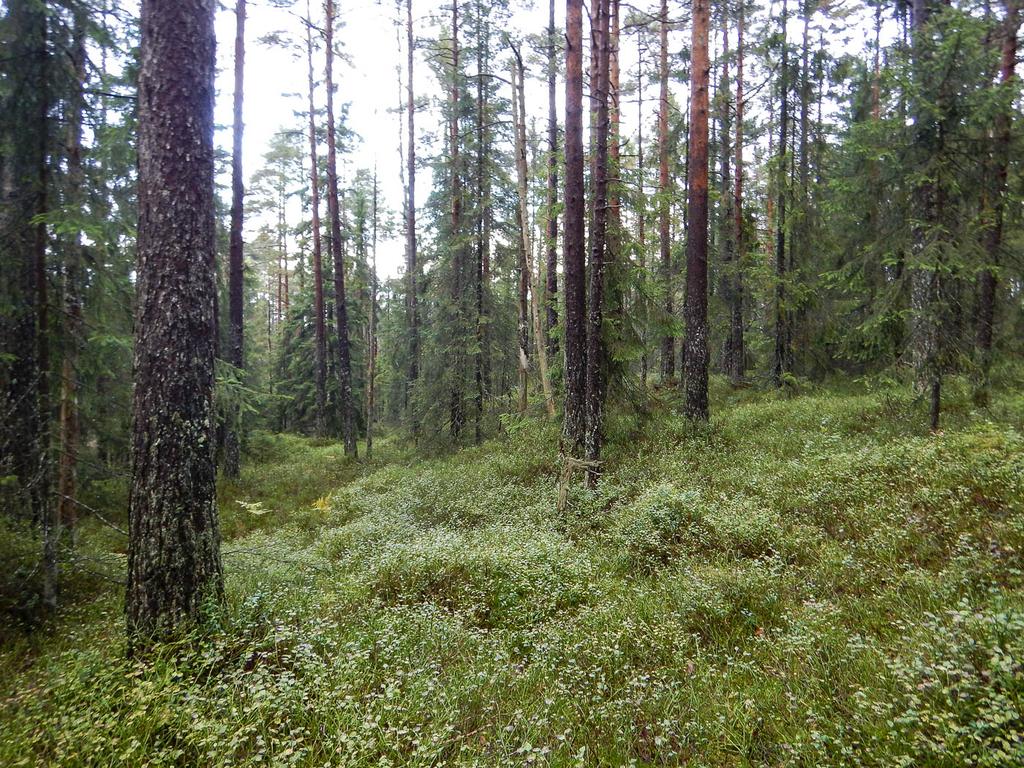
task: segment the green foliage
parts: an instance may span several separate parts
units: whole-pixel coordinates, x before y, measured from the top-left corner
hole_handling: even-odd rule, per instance
[[[616,433],[598,490],[571,489],[564,511],[558,509],[557,425],[524,420],[506,437],[441,458],[418,458],[391,435],[382,438],[375,464],[350,463],[336,444],[256,432],[240,482],[221,487],[228,606],[201,632],[142,661],[125,661],[119,591],[110,584],[82,586],[48,633],[13,634],[0,653],[0,764],[9,765],[613,765],[1011,766],[1020,762],[1024,599],[1024,438],[1016,427],[1024,414],[1018,395],[996,391],[990,411],[973,412],[967,386],[952,387],[947,431],[929,437],[902,386],[873,379],[854,394],[820,388],[812,395],[778,398],[719,388],[719,414],[707,428],[694,429],[665,402],[654,402],[651,420]],[[118,573],[118,538],[86,524],[81,550]]]

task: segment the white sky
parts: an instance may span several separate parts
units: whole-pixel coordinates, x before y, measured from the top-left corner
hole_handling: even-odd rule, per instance
[[[345,101],[349,103],[349,127],[361,137],[351,154],[339,157],[341,182],[350,180],[358,168],[377,169],[381,188],[381,206],[400,212],[402,193],[398,147],[399,115],[393,111],[399,102],[396,66],[405,62],[394,24],[398,12],[393,0],[340,0],[338,7],[339,28],[336,35],[349,59],[336,61],[336,112]],[[282,128],[306,130],[305,112],[307,79],[303,25],[293,13],[258,0],[247,5],[243,170],[246,182],[259,167],[273,134]],[[222,127],[215,136],[218,146],[230,151],[233,80],[234,3],[228,0],[217,16],[218,62],[216,121]],[[513,16],[508,31],[513,38],[544,31],[547,23],[547,0],[534,4],[513,1]],[[419,41],[437,36],[437,17],[450,18],[450,2],[414,0],[415,33]],[[545,125],[547,101],[544,73],[536,66],[527,79],[527,119],[536,118],[539,130]],[[378,244],[378,269],[382,278],[399,275],[404,260],[402,232]],[[421,46],[415,54],[415,89],[418,96],[440,93]],[[635,36],[624,33],[620,46],[623,85],[634,79],[637,63]],[[645,143],[652,149],[653,117],[657,96],[656,87],[645,87]],[[294,51],[261,45],[261,37],[277,30],[287,34],[303,47]],[[624,97],[621,107],[624,135],[634,135],[637,120],[635,96]],[[437,109],[430,108],[417,112],[417,138],[437,129]],[[417,178],[417,207],[421,210],[432,188],[429,169],[420,167]],[[670,33],[669,51],[676,53],[689,42],[689,28]],[[500,50],[492,56],[491,67],[505,75],[510,54]],[[246,234],[249,241],[264,221],[255,216],[247,217]],[[686,83],[670,83],[676,102],[685,105]],[[673,1],[669,10],[675,19],[687,15],[689,5]],[[788,31],[790,42],[799,41],[802,30],[798,19],[792,19]],[[564,27],[565,0],[556,0],[556,25]],[[322,23],[322,0],[311,0],[314,22]],[[295,199],[289,212],[290,224],[296,224],[302,214]],[[557,92],[560,120],[563,113],[564,85],[560,78]],[[323,75],[323,50],[313,62],[317,78]],[[748,57],[748,89],[754,84],[753,57]],[[316,96],[318,109],[324,106],[325,92],[319,85]],[[401,47],[405,45],[404,2],[402,8]],[[305,13],[305,2],[297,1],[295,11]],[[720,32],[713,36],[713,47],[720,46]],[[766,19],[763,11],[754,22],[759,26]],[[655,0],[638,5],[655,9]],[[420,161],[428,154],[420,148]],[[845,40],[839,47],[853,47]]]

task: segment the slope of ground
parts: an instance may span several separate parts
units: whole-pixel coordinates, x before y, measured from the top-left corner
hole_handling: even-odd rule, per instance
[[[952,399],[946,432],[931,437],[922,431],[923,412],[897,389],[851,395],[823,391],[788,400],[720,392],[712,425],[694,430],[666,402],[656,402],[646,423],[614,423],[601,487],[591,494],[575,485],[559,511],[557,430],[539,422],[510,423],[504,438],[446,457],[419,460],[388,438],[373,465],[347,465],[338,447],[290,437],[262,437],[241,484],[222,490],[228,605],[203,633],[147,662],[124,661],[119,589],[88,581],[78,602],[44,633],[10,638],[0,656],[0,765],[273,766],[437,765],[942,766],[1024,764],[1024,446],[1021,395],[1002,395],[988,411],[974,412],[964,397]],[[83,535],[84,550],[115,574],[121,545],[114,532],[96,529]]]

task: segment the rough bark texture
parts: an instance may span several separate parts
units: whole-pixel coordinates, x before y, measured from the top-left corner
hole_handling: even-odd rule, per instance
[[[139,181],[138,276],[135,336],[131,487],[129,499],[129,543],[126,602],[127,629],[134,644],[167,633],[199,615],[204,599],[217,599],[223,590],[215,490],[213,389],[215,281],[213,119],[214,79],[214,0],[143,0],[141,7],[141,66],[139,82]]]
[[[565,340],[564,360],[565,398],[562,451],[572,456],[582,456],[586,422],[584,408],[585,396],[586,339],[585,313],[586,309],[584,218],[584,167],[582,121],[583,103],[583,67],[582,0],[566,0],[566,83],[565,152],[564,266]]]
[[[242,162],[244,71],[246,0],[236,0],[236,28],[234,58],[233,137],[232,164],[232,199],[230,215],[229,256],[229,328],[228,361],[239,370],[244,367],[244,302],[243,219],[244,187]],[[224,474],[229,477],[238,477],[240,461],[240,411],[236,403],[228,417],[224,438]]]
[[[691,89],[689,157],[687,262],[685,314],[686,328],[684,361],[685,371],[685,412],[691,419],[708,420],[708,329],[707,306],[708,202],[708,123],[710,66],[708,48],[709,20],[708,0],[693,0],[691,58]]]
[[[335,9],[333,0],[326,0],[326,104],[328,127],[327,133],[328,147],[327,179],[328,183],[328,204],[331,221],[331,248],[334,267],[335,313],[338,355],[338,370],[343,437],[345,455],[357,456],[355,413],[352,388],[352,380],[345,285],[345,271],[342,247],[342,233],[337,168],[336,129],[334,117],[333,94],[333,33]]]
[[[12,151],[0,159],[3,171],[0,212],[3,258],[11,264],[11,270],[0,270],[0,301],[11,308],[0,315],[0,381],[5,386],[0,411],[0,473],[17,477],[17,487],[0,487],[0,499],[9,514],[43,524],[47,506],[47,466],[44,410],[46,383],[45,351],[46,336],[39,323],[45,316],[45,274],[45,224],[32,222],[34,217],[46,211],[47,131],[39,127],[47,125],[49,78],[46,13],[43,4],[29,0],[16,0],[8,4],[7,24],[11,43],[0,59],[7,97],[0,106],[0,124],[5,135],[0,138]]]
[[[674,316],[674,273],[671,256],[670,225],[668,125],[669,98],[668,91],[668,9],[667,0],[662,0],[660,12],[660,43],[659,76],[660,86],[658,128],[659,166],[659,230],[660,264],[662,285],[665,292],[664,307],[667,319],[671,321]],[[670,333],[662,337],[661,370],[663,381],[672,379],[675,375],[675,339]]]
[[[549,12],[547,50],[548,115],[547,134],[548,144],[547,167],[546,230],[546,289],[545,294],[546,322],[545,326],[549,357],[553,360],[559,351],[558,339],[555,332],[558,322],[557,294],[558,290],[557,259],[558,215],[557,211],[558,197],[558,125],[556,108],[557,52],[557,40],[555,28],[555,0],[549,0]]]
[[[315,87],[313,60],[312,24],[307,1],[306,33],[309,125],[311,215],[314,301],[314,314],[315,350],[314,348],[316,403],[315,428],[317,436],[325,436],[327,429],[326,411],[327,407],[326,390],[326,332],[323,281],[323,267],[320,213],[319,167],[317,146],[314,91]]]

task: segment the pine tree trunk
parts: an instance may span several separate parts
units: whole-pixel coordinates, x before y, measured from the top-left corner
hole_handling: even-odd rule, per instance
[[[242,164],[245,29],[246,11],[246,0],[236,0],[236,27],[234,61],[233,132],[232,167],[232,199],[230,215],[229,256],[229,362],[240,372],[244,365],[244,297],[243,222],[244,187]],[[235,404],[228,415],[224,438],[224,475],[233,478],[238,477],[240,464],[240,408]]]
[[[582,124],[583,102],[583,65],[582,0],[566,0],[566,87],[565,154],[564,263],[565,345],[564,358],[565,398],[562,449],[563,454],[581,457],[585,436],[586,328],[585,251],[584,228],[584,165]]]
[[[451,301],[455,311],[455,322],[456,334],[461,336],[465,328],[463,289],[464,257],[464,247],[462,241],[462,197],[460,164],[459,109],[460,98],[459,87],[459,0],[452,0],[451,80],[449,98],[450,109],[449,122],[449,149],[451,173],[451,223],[452,269],[453,273]],[[449,407],[450,417],[450,431],[453,438],[457,440],[461,434],[465,419],[464,409],[463,372],[464,355],[462,350],[455,348],[451,364],[452,382]]]
[[[408,144],[407,162],[408,184],[406,235],[406,296],[409,333],[409,366],[406,401],[407,409],[412,415],[412,431],[415,437],[418,433],[418,421],[407,391],[414,387],[419,377],[419,365],[420,349],[419,338],[418,277],[415,184],[416,175],[415,142],[414,50],[412,0],[406,1],[407,70],[407,98]]]
[[[586,424],[585,447],[588,464],[587,481],[589,487],[596,485],[600,473],[598,469],[603,437],[604,366],[603,311],[605,283],[608,206],[609,78],[609,0],[598,0],[596,26],[593,38],[596,51],[596,81],[593,86],[595,108],[594,170],[591,221],[586,362]]]
[[[213,394],[215,259],[213,117],[215,57],[213,0],[180,0],[176,3],[143,0],[141,7],[142,36],[139,87],[139,181],[138,272],[134,374],[131,483],[129,501],[129,543],[126,606],[127,629],[134,645],[165,634],[198,617],[205,600],[221,598],[223,587],[215,487]]]
[[[376,259],[378,234],[377,230],[378,216],[378,183],[377,174],[375,168],[373,180],[372,215],[372,258],[370,268],[370,282],[368,344],[366,415],[366,455],[368,459],[372,458],[373,444],[373,426],[375,415],[375,387],[377,344],[377,298],[378,292]]]
[[[63,304],[66,340],[62,363],[60,409],[60,454],[57,487],[57,509],[56,526],[70,530],[74,541],[77,516],[77,467],[80,436],[79,393],[79,357],[83,342],[83,323],[82,304],[84,252],[80,233],[76,232],[69,241],[64,260],[64,289]],[[86,63],[85,37],[88,18],[84,8],[78,4],[74,10],[70,57],[75,79],[67,113],[67,205],[70,210],[81,212],[84,207],[84,175],[81,156],[83,115],[85,105]]]
[[[994,268],[1000,264],[1002,254],[1005,205],[1013,113],[1008,94],[1013,92],[1017,54],[1017,36],[1020,25],[1019,0],[1006,0],[1006,15],[1003,22],[1000,63],[1000,87],[1006,92],[1004,106],[996,115],[993,136],[993,188],[989,227],[985,240],[988,263],[979,276],[979,299],[976,335],[977,363],[979,374],[975,395],[976,402],[984,405],[988,404],[997,282]]]
[[[782,48],[780,70],[780,120],[777,168],[777,211],[775,254],[775,320],[772,380],[776,387],[781,387],[787,370],[788,350],[788,311],[786,293],[787,267],[786,252],[786,206],[788,131],[788,97],[789,93],[788,70],[788,45],[785,33],[788,17],[787,0],[783,0],[780,27],[782,31]]]
[[[558,217],[557,211],[558,195],[558,127],[556,107],[556,94],[557,64],[556,59],[557,43],[555,27],[555,0],[549,0],[549,13],[547,51],[548,119],[547,130],[548,147],[547,164],[546,231],[546,287],[545,296],[546,318],[546,337],[549,357],[553,360],[560,350],[556,331],[558,320],[557,296],[558,290],[557,259]]]
[[[686,331],[684,360],[685,372],[685,412],[690,419],[708,420],[708,372],[707,265],[708,243],[708,124],[710,63],[708,50],[709,20],[708,0],[693,0],[691,59],[691,92],[689,157],[687,262],[685,311]]]
[[[539,289],[539,274],[535,276],[532,261],[532,245],[529,228],[528,171],[527,167],[524,80],[525,74],[521,54],[514,46],[515,64],[513,75],[513,111],[516,141],[517,186],[518,190],[521,243],[520,280],[520,360],[525,362],[524,373],[528,365],[528,329],[526,325],[526,291],[528,284],[533,294],[531,308],[537,359],[546,412],[549,418],[555,416],[555,404],[547,364],[547,348],[545,344],[541,314],[541,293]],[[526,403],[521,393],[521,408]]]
[[[674,319],[674,273],[671,255],[670,226],[668,122],[669,101],[668,80],[668,25],[669,21],[667,0],[662,0],[660,12],[660,49],[659,72],[660,87],[658,127],[659,169],[659,185],[658,189],[660,265],[662,286],[665,293],[664,304],[666,319],[671,323]],[[662,337],[661,372],[663,381],[668,381],[675,377],[675,338],[670,332]]]
[[[315,87],[313,60],[312,23],[307,0],[306,32],[309,124],[311,220],[313,259],[315,358],[315,377],[316,399],[315,432],[319,438],[327,434],[326,359],[326,335],[323,278],[323,264],[320,213],[320,184],[316,129],[316,115],[314,95]]]
[[[744,76],[743,72],[744,58],[743,36],[745,22],[743,4],[740,2],[737,29],[736,127],[733,212],[734,220],[734,241],[736,252],[730,297],[730,357],[728,374],[734,386],[742,382],[745,372],[745,356],[743,306],[743,260],[745,252],[745,241],[743,227],[743,150]]]
[[[328,204],[331,221],[331,248],[334,267],[335,313],[338,355],[338,369],[343,441],[345,454],[353,457],[357,456],[355,417],[352,387],[352,379],[345,286],[345,272],[341,238],[341,217],[337,171],[336,131],[333,102],[333,58],[334,0],[326,0],[326,89],[328,155],[327,171],[328,189]]]

